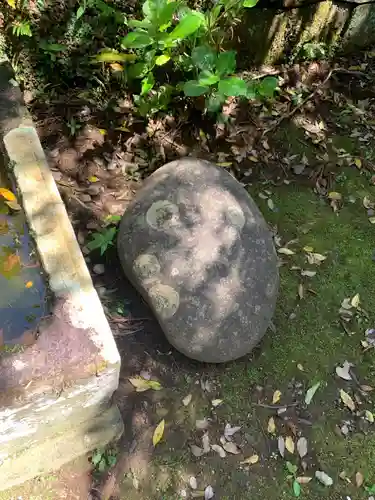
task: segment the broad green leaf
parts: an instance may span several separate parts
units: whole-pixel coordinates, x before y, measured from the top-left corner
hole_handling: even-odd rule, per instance
[[[321,382],[319,381],[307,390],[305,397],[305,401],[306,405],[309,405],[311,402],[316,392],[320,386],[321,384]]]
[[[246,98],[250,99],[251,100],[255,99],[257,96],[257,88],[255,84],[250,82],[247,87]]]
[[[278,79],[275,77],[270,76],[266,77],[259,83],[258,88],[258,93],[263,97],[267,98],[271,98],[273,97],[278,85]]]
[[[207,86],[200,85],[198,81],[192,80],[185,82],[184,87],[183,85],[183,90],[186,96],[193,97],[201,96],[202,95],[209,91],[209,87]]]
[[[203,71],[199,77],[199,84],[205,86],[210,86],[215,84],[219,81],[219,77],[213,73],[207,71]]]
[[[151,26],[151,22],[147,19],[142,19],[144,20],[128,20],[130,21],[126,24],[131,28],[135,28],[146,29],[150,27]]]
[[[197,12],[193,11],[184,17],[183,17],[179,23],[169,35],[169,39],[174,40],[172,41],[182,40],[186,38],[196,32],[202,24],[202,16]]]
[[[217,72],[222,76],[227,75],[234,73],[234,72],[236,68],[236,53],[233,51],[227,51],[219,54],[217,58],[216,65]]]
[[[146,33],[138,32],[131,32],[122,39],[121,44],[124,48],[143,48],[148,46],[152,44],[153,43],[153,39]]]
[[[134,54],[130,54],[120,53],[116,51],[110,50],[104,50],[100,52],[95,56],[93,56],[93,60],[99,62],[106,62],[110,63],[119,62],[131,62],[135,60],[137,56]]]
[[[215,113],[216,112],[220,110],[222,106],[226,99],[226,97],[220,94],[214,92],[207,98],[205,103],[206,105],[207,111]]]
[[[41,42],[40,47],[44,50],[52,52],[61,52],[67,50],[67,46],[60,44],[55,43],[51,43]]]
[[[220,93],[226,96],[242,96],[246,95],[247,91],[247,83],[240,78],[236,77],[232,77],[219,81],[218,89]]]
[[[148,66],[147,64],[143,62],[139,62],[127,68],[127,71],[130,79],[140,78],[144,77],[148,71]]]
[[[161,66],[167,63],[171,58],[169,55],[163,54],[162,54],[155,59],[155,63],[157,66]]]
[[[178,7],[178,2],[176,2],[172,1],[172,2],[167,3],[161,11],[157,12],[157,23],[159,27],[159,31],[164,31],[170,24],[173,20],[173,16],[176,11]]]
[[[81,18],[85,11],[86,10],[84,6],[81,5],[77,10],[76,14],[76,18],[77,20]]]
[[[191,55],[192,60],[195,66],[202,70],[209,70],[213,68],[215,63],[216,57],[216,52],[210,47],[205,45],[201,45],[194,48]]]
[[[301,487],[298,481],[296,480],[294,480],[293,483],[293,492],[295,497],[299,497],[301,493]]]
[[[141,94],[142,96],[148,94],[148,93],[153,87],[155,83],[153,73],[150,72],[142,81]]]
[[[298,469],[297,465],[293,464],[289,461],[288,460],[285,464],[285,465],[287,469],[290,474],[295,475]]]
[[[258,2],[258,0],[244,0],[243,5],[243,7],[247,8],[251,8],[255,6]]]
[[[153,434],[153,443],[154,447],[159,443],[163,436],[165,427],[165,420],[163,419],[157,426]]]

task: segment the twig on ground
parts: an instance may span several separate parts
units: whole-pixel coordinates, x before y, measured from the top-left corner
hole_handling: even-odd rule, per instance
[[[258,403],[253,403],[254,406],[257,406],[270,409],[278,409],[292,407],[298,406],[299,403],[295,402],[296,403],[285,404],[277,405]]]
[[[305,106],[307,102],[313,98],[316,94],[330,79],[335,73],[339,73],[350,74],[354,76],[363,76],[367,78],[366,74],[360,71],[347,70],[343,68],[332,68],[329,72],[325,79],[299,104],[290,111],[279,118],[272,126],[268,128],[263,131],[262,136],[267,134],[275,129],[286,119],[290,118],[299,110]]]

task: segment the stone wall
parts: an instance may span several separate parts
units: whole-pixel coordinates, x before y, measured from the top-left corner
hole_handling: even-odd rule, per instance
[[[246,11],[245,18],[235,33],[239,55],[238,59],[244,68],[248,62],[265,63],[273,63],[282,61],[287,56],[289,60],[301,55],[301,50],[306,43],[314,42],[321,43],[328,57],[340,52],[348,53],[375,44],[375,3],[370,3],[359,0],[355,1],[336,2],[329,0],[318,1],[310,0],[282,0],[276,1],[270,0],[264,1],[260,0],[257,7]]]

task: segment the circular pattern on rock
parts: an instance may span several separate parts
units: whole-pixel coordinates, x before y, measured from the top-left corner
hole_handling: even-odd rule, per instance
[[[143,280],[150,278],[156,275],[160,272],[161,267],[159,262],[155,255],[151,254],[142,254],[137,257],[138,258],[134,261],[133,270],[137,277]]]
[[[164,319],[168,319],[172,317],[176,312],[179,306],[179,293],[175,289],[170,286],[159,283],[152,287],[149,291],[149,296],[152,304],[157,314]]]
[[[164,229],[168,228],[176,218],[179,212],[178,207],[174,204],[167,200],[159,200],[154,202],[148,210],[146,216],[146,220],[149,226],[157,230]]]
[[[241,208],[238,206],[233,205],[228,208],[228,217],[231,223],[234,226],[240,230],[244,227],[246,220],[243,212]]]

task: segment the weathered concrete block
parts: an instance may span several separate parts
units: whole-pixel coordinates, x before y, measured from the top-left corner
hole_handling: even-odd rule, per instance
[[[118,244],[120,257],[125,273],[143,295],[152,308],[169,341],[179,350],[191,358],[206,362],[218,363],[233,360],[247,354],[259,341],[265,333],[274,310],[278,286],[277,260],[271,236],[264,219],[253,201],[244,189],[228,172],[206,161],[186,158],[166,165],[152,174],[125,213],[120,226]]]
[[[39,325],[38,332],[29,332],[33,340],[32,345],[17,345],[12,354],[0,355],[0,491],[57,468],[76,457],[119,436],[124,429],[118,409],[112,405],[112,396],[118,385],[120,357],[108,323],[71,225],[48,165],[36,131],[23,105],[21,93],[0,64],[0,154],[5,164],[11,166],[14,180],[34,239],[53,300],[52,314]]]

